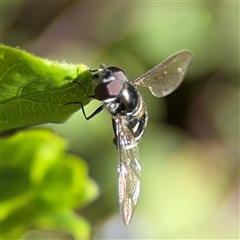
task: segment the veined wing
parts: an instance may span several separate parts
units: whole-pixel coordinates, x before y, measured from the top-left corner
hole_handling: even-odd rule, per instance
[[[141,86],[148,87],[153,95],[156,97],[162,97],[166,96],[176,90],[182,82],[191,63],[193,59],[193,55],[188,51],[182,51],[171,56],[162,62],[157,65],[146,73],[139,77],[133,80],[133,84]]]
[[[120,116],[115,119],[116,129],[117,146],[118,150],[119,157],[118,170],[118,183],[119,199],[120,211],[122,219],[125,225],[129,224],[133,215],[137,202],[140,192],[140,187],[141,169],[138,148],[137,142],[135,140],[132,134],[129,130],[124,123],[124,119]]]

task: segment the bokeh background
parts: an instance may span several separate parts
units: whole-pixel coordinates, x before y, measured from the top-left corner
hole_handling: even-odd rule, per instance
[[[160,2],[126,1],[1,1],[1,43],[23,49],[40,57],[74,63],[83,63],[93,69],[98,68],[100,63],[119,66],[124,69],[130,79],[136,78],[170,55],[182,49],[189,49],[194,55],[194,61],[184,82],[178,90],[164,99],[155,99],[147,89],[140,90],[147,103],[149,111],[149,123],[140,145],[140,152],[142,167],[142,185],[140,199],[130,226],[125,227],[121,221],[118,210],[117,187],[117,151],[112,143],[113,135],[110,116],[105,111],[89,121],[84,120],[81,110],[66,122],[60,125],[48,124],[43,126],[52,129],[69,140],[69,151],[84,158],[89,166],[90,175],[99,184],[100,194],[98,199],[81,213],[93,224],[93,239],[239,239],[239,2],[223,1]],[[89,116],[101,103],[92,101],[85,109]],[[37,238],[40,233],[35,231],[29,238]]]

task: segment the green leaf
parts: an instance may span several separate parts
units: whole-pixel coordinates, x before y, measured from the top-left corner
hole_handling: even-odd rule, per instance
[[[89,238],[90,234],[90,226],[88,222],[81,217],[74,214],[73,208],[82,208],[97,196],[98,190],[94,182],[89,178],[87,166],[82,160],[72,155],[65,153],[67,144],[63,139],[55,135],[53,132],[45,130],[26,130],[19,132],[10,138],[5,139],[0,141],[1,146],[0,153],[2,166],[1,171],[1,223],[2,237],[5,239],[14,239],[18,238],[28,230],[49,227],[68,230],[74,236],[78,238]]]
[[[92,95],[93,89],[91,83],[91,73],[85,65],[81,64],[77,65],[73,64],[55,62],[44,59],[38,58],[21,50],[1,45],[0,46],[0,115],[0,132],[26,127],[32,125],[50,122],[57,123],[61,123],[65,121],[75,112],[79,110],[80,105],[76,104],[65,105],[68,103],[75,102],[81,102],[84,106],[91,100],[87,97]],[[82,84],[82,86],[71,81],[74,79]]]

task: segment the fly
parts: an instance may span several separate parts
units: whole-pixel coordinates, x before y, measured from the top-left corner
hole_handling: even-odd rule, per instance
[[[188,51],[182,51],[171,56],[144,74],[130,82],[124,71],[117,67],[107,67],[102,64],[99,69],[93,71],[93,80],[96,85],[95,90],[94,99],[102,101],[103,104],[89,116],[86,116],[82,103],[81,105],[84,117],[88,120],[106,108],[111,115],[114,134],[114,142],[118,151],[118,191],[120,211],[122,219],[125,225],[129,224],[132,218],[140,192],[141,170],[141,166],[140,162],[138,144],[143,134],[147,124],[148,116],[146,105],[143,99],[137,90],[137,86],[148,87],[153,95],[160,98],[168,95],[178,88],[182,82],[193,59],[192,54]]]

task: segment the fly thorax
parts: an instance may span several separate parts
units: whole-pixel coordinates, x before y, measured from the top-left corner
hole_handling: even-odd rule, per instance
[[[118,98],[120,103],[119,110],[126,115],[130,114],[135,111],[135,110],[138,106],[139,105],[140,97],[134,86],[128,82],[127,81],[124,85],[122,92],[119,94]]]

